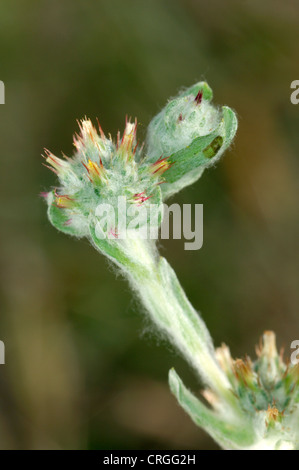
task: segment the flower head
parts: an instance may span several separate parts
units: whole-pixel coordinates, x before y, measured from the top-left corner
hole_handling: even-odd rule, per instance
[[[204,391],[204,396],[210,405],[212,411],[206,410],[207,415],[211,419],[218,420],[219,429],[213,428],[218,440],[224,447],[233,448],[256,448],[270,449],[299,448],[299,435],[296,424],[299,417],[299,366],[284,362],[282,352],[278,354],[276,347],[275,334],[270,331],[266,331],[257,349],[257,360],[251,361],[249,357],[233,360],[227,346],[223,345],[216,350],[216,357],[220,366],[225,373],[230,383],[232,396],[236,400],[235,405],[238,411],[236,416],[215,392],[208,389]],[[196,406],[200,410],[204,405],[193,396],[195,405],[192,412],[187,405],[187,393],[190,394],[180,382],[182,388],[179,400],[188,413],[195,416]],[[179,379],[173,375],[170,380],[177,382]],[[177,395],[176,388],[172,385],[173,392]],[[209,423],[204,423],[206,430]],[[226,423],[225,428],[222,423]],[[244,432],[246,428],[248,432]]]
[[[123,239],[128,236],[141,236],[141,229],[146,233],[156,233],[162,221],[164,199],[199,177],[203,170],[217,160],[232,140],[236,127],[236,119],[234,113],[228,108],[224,108],[220,111],[210,103],[212,96],[211,90],[206,83],[200,82],[182,93],[168,104],[152,121],[149,126],[146,149],[137,142],[137,119],[133,122],[127,119],[123,134],[118,133],[115,140],[105,135],[99,123],[97,129],[87,117],[79,122],[79,131],[74,137],[75,152],[72,158],[67,157],[59,158],[49,151],[45,150],[46,166],[53,170],[58,177],[60,185],[44,195],[48,205],[48,216],[53,225],[61,231],[79,237],[86,236],[107,255],[122,264],[128,261],[128,245]],[[99,229],[99,215],[103,219],[103,212],[109,211]],[[127,221],[135,217],[135,227]],[[125,199],[125,203],[119,204],[120,199]]]
[[[199,178],[205,169],[214,164],[221,156],[231,143],[237,128],[237,119],[235,113],[229,108],[225,106],[219,109],[212,105],[212,89],[204,82],[199,82],[181,93],[178,97],[171,99],[158,115],[154,117],[148,128],[146,161],[153,162],[160,158],[167,157],[168,164],[172,166],[166,177],[166,183],[162,188],[164,199],[170,196],[184,187],[191,184]]]
[[[60,183],[59,187],[43,195],[47,202],[49,219],[55,227],[62,231],[79,237],[86,236],[94,242],[96,237],[97,246],[101,246],[106,255],[111,256],[111,248],[126,251],[126,241],[120,241],[128,227],[128,223],[122,225],[123,213],[132,214],[127,220],[138,217],[138,230],[148,222],[143,211],[151,206],[152,213],[156,211],[156,217],[151,217],[151,224],[158,227],[161,221],[162,213],[162,199],[160,186],[164,181],[164,175],[168,168],[167,159],[160,159],[152,164],[145,164],[141,154],[141,149],[136,142],[137,126],[137,120],[133,123],[127,120],[122,138],[118,133],[116,141],[106,137],[100,126],[98,132],[89,119],[84,119],[79,124],[79,133],[74,136],[75,153],[73,157],[58,158],[49,151],[45,150],[46,165],[52,169],[57,175]],[[100,241],[98,228],[100,209],[111,209],[100,229]],[[119,253],[115,251],[116,257],[119,262]],[[122,206],[118,204],[122,197]]]

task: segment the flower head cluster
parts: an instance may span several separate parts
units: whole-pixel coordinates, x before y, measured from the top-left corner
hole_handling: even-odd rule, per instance
[[[138,228],[148,222],[147,218],[141,217],[142,208],[151,206],[151,210],[150,229],[159,227],[162,219],[163,200],[199,177],[203,170],[217,160],[230,143],[236,131],[237,123],[234,113],[226,106],[219,110],[210,103],[212,92],[206,83],[200,82],[182,93],[176,98],[170,101],[149,125],[146,147],[138,145],[136,138],[137,122],[126,121],[125,129],[122,137],[118,131],[117,139],[106,137],[100,125],[97,130],[88,118],[79,123],[80,132],[74,136],[75,153],[73,157],[56,158],[50,151],[45,151],[46,164],[57,174],[60,186],[47,193],[43,193],[48,204],[48,216],[53,225],[61,231],[79,237],[86,236],[99,246],[95,228],[97,226],[99,207],[109,206],[115,208],[115,216],[108,218],[101,229],[108,240],[100,242],[101,250],[110,257],[113,248],[112,258],[117,261],[119,256],[118,250],[126,250],[126,244],[121,242],[116,245],[115,241],[127,227],[122,227],[121,218],[124,211],[134,217],[140,216]],[[118,209],[119,196],[126,199],[125,207]]]
[[[262,343],[256,348],[257,358],[253,363],[250,358],[232,360],[228,347],[224,345],[216,351],[218,359],[223,369],[226,373],[231,383],[233,391],[240,400],[242,404],[242,408],[249,413],[262,411],[265,415],[265,425],[271,423],[271,413],[275,421],[279,421],[278,418],[282,418],[287,408],[293,409],[299,399],[299,369],[298,365],[286,364],[283,359],[283,350],[278,354],[275,342],[275,334],[269,331],[264,333]],[[271,410],[270,415],[268,420],[268,410]]]
[[[100,126],[98,132],[89,119],[79,122],[80,133],[74,136],[74,144],[76,151],[72,158],[59,159],[46,149],[45,153],[46,163],[57,175],[61,186],[44,195],[48,203],[50,220],[57,228],[67,233],[79,236],[89,236],[90,226],[95,224],[96,213],[97,207],[101,204],[109,204],[113,207],[117,207],[118,196],[126,196],[127,206],[133,206],[136,212],[141,205],[145,205],[152,201],[160,207],[162,199],[160,185],[164,181],[163,174],[170,166],[166,158],[160,159],[150,165],[144,165],[141,158],[141,150],[136,141],[137,122],[126,122],[125,130],[121,138],[119,133],[115,142],[105,136]],[[106,225],[107,234],[114,233],[117,239],[118,227],[112,226]]]
[[[231,394],[236,399],[235,403],[239,411],[239,423],[233,415],[229,416],[230,410],[216,393],[208,389],[203,391],[203,395],[211,407],[211,410],[206,409],[206,415],[209,422],[213,418],[217,424],[213,431],[217,433],[214,437],[225,447],[231,448],[286,449],[299,449],[299,434],[296,424],[299,418],[299,365],[293,365],[289,362],[285,363],[283,359],[283,350],[277,353],[275,336],[274,332],[266,331],[257,349],[257,359],[253,362],[248,356],[243,359],[233,360],[228,347],[224,345],[216,350],[216,357],[222,369],[225,373],[229,381]],[[190,409],[186,408],[188,392],[181,383],[180,402],[190,414]],[[192,396],[197,409],[201,409],[205,406]],[[173,387],[173,390],[177,396],[177,388]],[[175,380],[174,374],[171,381]],[[195,413],[192,409],[193,417]]]

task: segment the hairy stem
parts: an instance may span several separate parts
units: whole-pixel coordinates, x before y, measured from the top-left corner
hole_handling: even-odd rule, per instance
[[[231,391],[231,387],[227,377],[217,362],[211,337],[205,323],[189,302],[178,280],[174,271],[168,263],[165,258],[159,256],[154,244],[147,240],[135,239],[125,241],[126,251],[131,253],[132,262],[130,269],[126,264],[125,270],[129,277],[131,284],[160,332],[164,333],[171,342],[194,368],[203,381],[207,385],[223,400],[227,402],[238,412],[238,407]],[[141,262],[144,270],[134,269],[133,265]]]

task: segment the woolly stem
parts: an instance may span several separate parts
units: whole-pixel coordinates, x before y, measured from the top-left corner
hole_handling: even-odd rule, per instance
[[[237,410],[238,407],[235,398],[231,392],[231,387],[227,377],[216,360],[212,340],[206,325],[200,316],[194,309],[187,298],[173,270],[165,259],[159,256],[154,244],[147,240],[136,239],[125,241],[126,254],[130,253],[131,264],[120,265],[128,276],[132,286],[159,330],[166,335],[171,342],[194,368],[204,383],[210,387],[222,399],[227,402]],[[134,269],[137,263],[142,263],[144,270]]]

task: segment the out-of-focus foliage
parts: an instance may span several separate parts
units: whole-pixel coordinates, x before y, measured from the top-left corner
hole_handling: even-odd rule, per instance
[[[203,2],[199,0],[106,1],[86,2],[82,0],[12,1],[0,7],[0,78],[6,84],[6,104],[0,106],[1,208],[1,297],[0,338],[6,344],[6,365],[0,367],[0,448],[215,448],[210,439],[194,426],[179,408],[168,391],[167,372],[173,365],[193,390],[197,386],[184,362],[154,335],[123,279],[116,279],[104,259],[85,243],[58,233],[48,224],[39,192],[53,184],[53,178],[40,164],[44,145],[55,152],[71,153],[70,138],[77,119],[86,115],[94,120],[98,117],[104,130],[113,134],[123,128],[125,114],[139,117],[139,136],[170,95],[198,80],[207,80],[213,89],[215,102],[226,103],[238,112],[239,128],[234,146],[215,170],[205,172],[200,181],[173,198],[176,203],[204,203],[204,247],[196,253],[183,250],[183,241],[163,241],[162,250],[174,268],[192,303],[201,311],[217,345],[223,341],[230,344],[233,356],[253,352],[252,346],[264,329],[277,330],[279,344],[285,345],[285,355],[290,356],[290,342],[299,336],[298,303],[298,196],[299,108],[290,103],[290,82],[298,78],[298,5],[294,2],[273,0],[242,2],[236,0]]]

